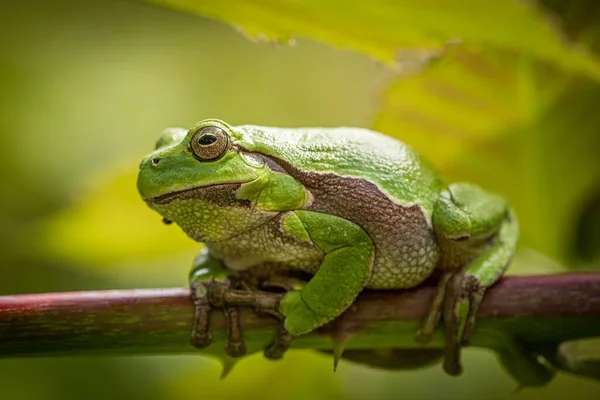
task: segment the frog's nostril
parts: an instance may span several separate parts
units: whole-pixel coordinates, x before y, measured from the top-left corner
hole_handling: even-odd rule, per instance
[[[158,165],[160,163],[161,159],[162,158],[152,158],[151,163],[154,166]]]

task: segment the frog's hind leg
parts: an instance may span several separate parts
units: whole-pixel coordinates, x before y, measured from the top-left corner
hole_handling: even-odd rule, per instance
[[[476,314],[481,304],[486,289],[493,285],[503,274],[510,263],[516,249],[518,230],[516,219],[509,209],[506,214],[505,219],[491,248],[472,261],[461,271],[453,275],[448,281],[443,314],[447,343],[444,365],[445,372],[455,376],[461,372],[459,355],[461,346],[467,344],[473,330]]]
[[[460,364],[460,347],[467,343],[472,332],[477,311],[482,301],[485,290],[496,282],[502,275],[510,263],[516,250],[518,235],[518,226],[515,216],[504,200],[473,185],[467,184],[453,184],[447,191],[443,192],[434,209],[434,225],[440,240],[442,251],[442,266],[446,271],[442,279],[430,311],[421,330],[421,340],[430,337],[441,314],[443,319],[446,338],[446,346],[444,360],[444,370],[451,375],[459,375],[462,371]]]

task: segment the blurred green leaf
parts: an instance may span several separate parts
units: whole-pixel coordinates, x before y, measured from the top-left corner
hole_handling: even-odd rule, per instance
[[[135,166],[163,128],[172,124],[186,125],[212,115],[232,122],[283,125],[365,125],[373,109],[373,94],[384,82],[381,66],[357,54],[337,52],[302,40],[296,49],[252,45],[209,21],[136,2],[112,0],[25,0],[1,4],[0,108],[4,167],[2,272],[4,293],[142,286],[154,265],[166,273],[148,285],[185,284],[185,273],[198,246],[175,227],[162,226],[160,217],[143,205],[135,190]],[[308,1],[154,0],[158,4],[166,4],[234,24],[254,37],[285,42],[297,35],[361,52],[380,60],[419,65],[444,51],[447,40],[462,38],[474,61],[457,63],[451,51],[428,71],[394,83],[387,91],[377,126],[421,149],[451,179],[470,179],[509,195],[518,208],[525,243],[541,252],[525,249],[515,261],[516,272],[537,273],[559,272],[563,268],[546,255],[560,258],[565,245],[572,242],[578,205],[593,212],[579,212],[580,240],[590,252],[598,249],[593,207],[598,148],[597,85],[589,79],[568,75],[576,70],[597,79],[600,32],[598,4],[590,0],[558,1],[467,0],[374,2]],[[527,389],[510,396],[513,386],[492,356],[465,361],[472,365],[459,380],[444,376],[438,368],[412,373],[390,373],[344,364],[332,378],[329,358],[296,353],[276,364],[257,357],[241,364],[225,382],[217,382],[218,371],[205,368],[201,357],[146,358],[129,364],[128,360],[3,360],[1,385],[7,398],[31,399],[130,398],[270,397],[386,398],[421,399],[441,393],[460,397],[489,394],[498,398],[597,398],[598,384],[562,374],[545,389]],[[417,122],[399,122],[397,111],[414,104],[424,125],[441,118],[440,128],[410,135]],[[451,92],[427,96],[430,78],[447,78]],[[89,172],[109,167],[122,157],[132,157],[125,168],[109,169],[99,176]],[[480,61],[497,67],[494,73],[476,72]],[[110,270],[107,282],[94,280],[101,267]],[[65,203],[83,180],[92,185]],[[570,73],[553,70],[539,60],[558,66]],[[336,395],[338,378],[345,393]],[[98,268],[89,274],[79,270],[91,266]],[[126,281],[121,270],[134,271]],[[405,99],[408,105],[389,106]]]
[[[564,342],[559,347],[558,352],[550,357],[552,363],[563,370],[578,376],[581,376],[600,381],[600,338],[589,338],[580,340]]]
[[[444,57],[419,74],[399,79],[384,95],[381,111],[375,123],[377,129],[406,141],[432,161],[451,180],[473,181],[506,195],[514,205],[520,218],[522,243],[563,262],[567,262],[571,237],[587,195],[600,181],[600,164],[598,160],[600,115],[595,112],[600,96],[600,86],[593,81],[577,76],[572,76],[548,65],[517,54],[497,51],[473,51],[462,48],[451,48]]]
[[[573,70],[584,72],[600,80],[600,64],[597,58],[580,48],[566,45],[553,29],[539,9],[528,3],[510,0],[489,0],[484,2],[473,0],[406,0],[391,2],[382,0],[367,2],[332,0],[287,1],[275,0],[260,1],[254,0],[145,0],[150,2],[195,13],[234,24],[251,37],[273,42],[290,42],[295,35],[307,37],[341,47],[359,51],[386,62],[397,61],[399,51],[410,49],[435,53],[442,51],[446,42],[458,39],[469,45],[483,45],[522,52]]]
[[[568,1],[560,0],[533,0],[546,14],[551,21],[565,35],[568,40],[583,44],[590,48],[596,54],[600,53],[600,3],[596,0],[572,0]]]
[[[47,255],[93,265],[115,265],[124,260],[151,260],[172,255],[173,253],[198,251],[199,244],[192,242],[177,226],[166,226],[160,223],[160,216],[145,206],[136,189],[137,170],[133,170],[128,166],[123,169],[115,168],[91,179],[92,184],[83,190],[73,201],[72,205],[52,215],[41,227],[42,245]],[[137,161],[132,160],[131,165],[137,165]],[[191,257],[185,264],[191,265]]]
[[[596,268],[600,268],[600,185],[598,185],[595,190],[590,192],[587,200],[583,206],[571,241],[572,249],[572,257],[584,266],[588,264],[594,265]]]
[[[262,354],[252,355],[241,360],[224,380],[218,380],[220,371],[215,364],[206,367],[201,371],[195,369],[193,364],[172,381],[173,386],[169,390],[169,398],[175,400],[193,400],[201,398],[217,398],[222,400],[243,398],[248,399],[274,400],[283,398],[292,400],[313,399],[348,399],[343,393],[341,384],[332,370],[332,361],[330,357],[324,356],[312,351],[298,351],[292,350],[280,361],[275,362],[264,359]],[[201,375],[203,379],[197,379]]]

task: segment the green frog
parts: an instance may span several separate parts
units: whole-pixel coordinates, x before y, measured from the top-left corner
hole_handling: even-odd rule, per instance
[[[230,325],[227,353],[233,357],[244,355],[245,348],[239,324],[237,305],[248,304],[281,320],[282,326],[272,344],[264,350],[267,358],[280,359],[295,337],[308,333],[333,320],[349,307],[364,289],[405,289],[417,286],[431,276],[439,280],[437,293],[417,335],[417,340],[427,342],[443,317],[446,340],[443,367],[449,375],[461,373],[460,349],[469,339],[484,292],[500,278],[509,265],[517,247],[518,235],[517,219],[505,199],[470,183],[446,183],[428,162],[407,145],[382,133],[360,128],[280,128],[249,125],[232,126],[218,119],[205,119],[189,129],[172,128],[165,131],[153,151],[140,164],[138,189],[145,202],[168,222],[178,224],[190,238],[205,244],[195,261],[189,278],[195,307],[195,326],[190,342],[200,349],[211,343],[209,316],[216,307],[223,310]]]

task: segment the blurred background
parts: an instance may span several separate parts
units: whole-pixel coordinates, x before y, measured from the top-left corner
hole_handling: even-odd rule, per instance
[[[0,294],[127,288],[185,286],[190,263],[199,246],[174,227],[168,227],[139,199],[135,185],[138,161],[150,150],[165,126],[187,127],[204,118],[217,117],[234,124],[289,126],[374,126],[409,143],[433,161],[451,179],[470,179],[508,196],[515,205],[523,226],[522,249],[510,273],[546,273],[597,267],[600,219],[598,104],[600,100],[599,84],[587,77],[520,57],[509,51],[473,53],[457,51],[425,73],[401,79],[397,71],[362,54],[299,38],[295,46],[252,42],[226,24],[133,1],[102,0],[70,1],[23,0],[0,3],[0,134],[2,190],[0,196]],[[459,380],[445,376],[439,366],[412,372],[381,372],[343,362],[336,374],[331,373],[331,358],[308,351],[293,351],[277,364],[256,355],[242,361],[225,381],[219,381],[220,364],[200,356],[107,357],[0,360],[0,389],[2,399],[224,399],[243,398],[412,399],[435,398],[441,393],[462,398],[598,398],[600,383],[560,374],[548,387],[514,392],[516,385],[487,351],[468,349],[465,353],[466,372]]]

